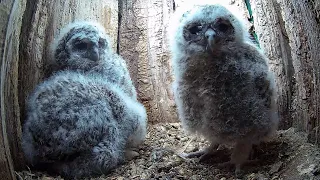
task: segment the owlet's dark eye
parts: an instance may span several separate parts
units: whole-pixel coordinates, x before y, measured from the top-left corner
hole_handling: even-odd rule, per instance
[[[224,32],[228,30],[229,29],[229,25],[228,25],[224,23],[220,23],[217,28],[219,29],[217,30]]]
[[[101,38],[100,37],[98,44],[99,44],[99,48],[104,48],[106,45],[106,40]]]
[[[202,25],[196,25],[192,26],[190,29],[189,27],[189,32],[192,34],[198,34],[202,29]]]
[[[86,50],[87,48],[87,43],[83,42],[78,42],[80,43],[76,43],[75,46],[78,50]]]

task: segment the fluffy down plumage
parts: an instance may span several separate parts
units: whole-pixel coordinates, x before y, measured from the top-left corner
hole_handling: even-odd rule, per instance
[[[170,42],[175,80],[173,86],[174,94],[180,119],[185,130],[190,133],[203,135],[212,144],[206,150],[189,154],[188,157],[195,155],[202,155],[202,159],[216,150],[218,144],[234,144],[234,148],[230,163],[236,164],[236,173],[240,173],[240,166],[245,162],[249,155],[252,145],[262,141],[271,135],[277,128],[278,120],[275,102],[275,86],[273,74],[269,70],[267,63],[267,58],[263,55],[262,51],[252,44],[241,21],[224,6],[217,4],[203,4],[190,7],[192,8],[180,10],[181,13],[176,15],[175,20],[171,22]]]

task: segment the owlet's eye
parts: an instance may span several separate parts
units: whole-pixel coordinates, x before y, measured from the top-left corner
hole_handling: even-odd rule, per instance
[[[202,25],[196,25],[192,26],[190,29],[189,27],[189,32],[192,34],[198,34],[202,29]]]
[[[229,28],[229,26],[228,25],[224,23],[220,23],[217,28],[219,29],[217,30],[224,32],[228,30]]]
[[[86,50],[87,48],[87,43],[83,42],[78,42],[80,43],[76,43],[75,46],[78,50]]]

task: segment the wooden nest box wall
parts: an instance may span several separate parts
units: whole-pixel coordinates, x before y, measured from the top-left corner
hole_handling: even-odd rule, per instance
[[[112,0],[93,0],[89,1],[73,0],[55,0],[51,1],[39,0],[1,0],[0,5],[0,24],[1,92],[0,97],[1,109],[0,132],[0,179],[15,179],[14,171],[24,169],[24,163],[20,145],[21,129],[25,115],[25,99],[38,83],[42,81],[44,77],[50,43],[64,25],[76,20],[92,20],[100,22],[109,34],[113,43],[113,49],[126,59],[130,72],[139,95],[139,100],[147,107],[149,123],[168,122],[174,122],[178,121],[171,89],[172,73],[167,41],[167,29],[170,17],[174,11],[184,0],[163,0],[159,1],[129,0],[124,1]],[[269,64],[277,79],[278,107],[281,119],[280,128],[285,129],[293,127],[308,133],[310,142],[319,144],[320,102],[320,2],[315,0],[311,1],[289,0],[275,0],[271,1],[257,0],[245,1],[240,0],[236,1],[230,1],[242,11],[245,18],[249,18],[250,14],[246,3],[250,3],[250,10],[253,18],[248,24],[248,30],[253,28],[261,46],[269,58]]]

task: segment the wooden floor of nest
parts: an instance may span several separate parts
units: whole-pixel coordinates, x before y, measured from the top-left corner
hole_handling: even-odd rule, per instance
[[[199,163],[197,158],[191,159],[185,159],[179,156],[179,153],[195,151],[208,145],[203,139],[194,137],[187,136],[183,131],[179,123],[171,123],[169,124],[157,124],[149,127],[146,141],[140,148],[140,155],[133,160],[128,162],[114,170],[109,174],[94,179],[122,180],[129,179],[137,180],[144,179],[158,179],[169,180],[173,179],[186,180],[230,180],[235,179],[233,167],[225,168],[218,168],[217,163],[228,161],[230,157],[230,150],[226,149],[221,150],[211,159],[204,163]],[[320,150],[311,144],[306,142],[306,135],[296,132],[292,129],[277,132],[277,137],[273,140],[254,147],[252,157],[257,163],[245,165],[242,170],[246,173],[242,179],[253,180],[278,180],[282,179],[295,180],[303,179],[312,180],[320,180]],[[43,173],[30,171],[17,172],[18,179],[43,179],[47,180],[62,179],[58,177],[50,177]]]

